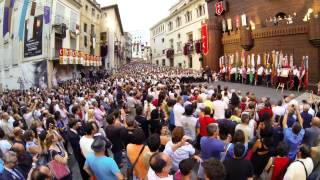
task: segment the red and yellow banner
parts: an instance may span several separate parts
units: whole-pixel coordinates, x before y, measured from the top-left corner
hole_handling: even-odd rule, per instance
[[[87,54],[81,51],[74,50],[63,48],[62,47],[59,51],[59,63],[62,64],[80,64],[84,66],[102,66],[101,57]]]
[[[201,28],[202,42],[202,50],[205,56],[206,55],[208,54],[208,37],[207,28],[207,24],[205,23],[201,25],[203,26]]]

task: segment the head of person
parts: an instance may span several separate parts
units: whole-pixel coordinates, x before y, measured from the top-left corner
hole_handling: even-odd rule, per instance
[[[5,134],[4,130],[0,127],[0,139],[4,139],[6,134]]]
[[[175,127],[173,131],[172,132],[172,143],[176,144],[176,143],[180,142],[185,134],[184,129],[181,127]]]
[[[113,115],[112,114],[108,114],[110,115],[107,115],[106,120],[109,125],[110,125],[114,124],[115,120]]]
[[[61,118],[61,116],[60,111],[56,111],[54,114],[54,117],[56,121],[60,120]]]
[[[289,148],[288,145],[283,142],[280,142],[277,147],[276,150],[277,155],[281,157],[284,157],[288,155]]]
[[[226,176],[226,171],[224,166],[221,161],[217,160],[214,158],[210,158],[202,163],[203,169],[204,167],[205,180],[224,180]]]
[[[136,124],[135,121],[135,119],[131,118],[126,118],[125,123],[126,127],[130,128],[134,128]]]
[[[153,99],[153,96],[152,95],[148,95],[146,99],[148,103],[151,103]]]
[[[81,126],[81,122],[80,122],[74,118],[69,118],[69,120],[68,125],[70,129],[75,129],[76,130],[80,128]]]
[[[192,104],[189,104],[185,106],[185,115],[190,116],[193,114],[194,109]]]
[[[196,160],[192,158],[190,158],[182,160],[179,164],[179,169],[180,171],[183,176],[190,176],[192,175],[192,171],[197,162],[196,161]]]
[[[230,109],[226,109],[225,112],[225,117],[226,119],[230,119],[232,115],[232,110]]]
[[[206,115],[210,115],[211,114],[211,110],[209,106],[208,108],[207,105],[204,109],[204,114]]]
[[[218,99],[216,100],[221,100],[222,98],[222,94],[220,93],[218,93],[216,98]]]
[[[84,126],[84,131],[86,135],[94,135],[95,134],[95,130],[92,123],[91,122],[87,122]]]
[[[242,113],[241,118],[241,122],[244,124],[248,124],[249,122],[250,117],[248,113]]]
[[[13,130],[13,134],[15,138],[22,138],[23,134],[23,130],[19,127],[15,127]]]
[[[102,137],[100,136],[96,136],[98,137],[95,137],[93,142],[91,146],[91,149],[96,153],[102,153],[100,152],[104,153],[105,151],[106,144],[106,140]]]
[[[14,168],[17,164],[18,160],[17,158],[17,154],[13,151],[8,151],[8,152],[4,154],[4,164],[6,168],[10,169]]]
[[[267,108],[271,108],[271,104],[269,100],[266,100],[264,104],[265,107]]]
[[[212,124],[208,124],[206,128],[207,129],[207,133],[209,137],[218,137],[219,133],[219,129],[218,124],[214,123],[210,123]]]
[[[295,122],[292,126],[292,132],[297,135],[298,135],[302,128],[299,122]]]
[[[139,116],[143,115],[143,107],[139,105],[136,107],[136,115]]]
[[[160,136],[157,134],[153,134],[148,138],[147,143],[147,144],[151,152],[157,152],[160,146]]]
[[[235,131],[233,138],[233,143],[239,143],[237,142],[244,144],[245,142],[245,135],[243,131],[244,130],[238,129],[239,130]]]
[[[168,126],[164,125],[161,127],[161,132],[160,130],[161,135],[168,135]]]
[[[320,118],[318,117],[313,117],[311,124],[313,127],[317,127],[320,128]],[[1,138],[1,137],[0,136],[0,138]]]
[[[33,141],[33,140],[35,137],[35,133],[30,129],[29,129],[25,131],[23,135],[24,139],[26,142]]]
[[[132,143],[138,145],[139,145],[143,144],[145,139],[145,135],[142,129],[138,128],[134,130],[132,134]]]
[[[234,149],[234,158],[236,159],[240,159],[242,156],[243,158],[243,156],[245,152],[245,147],[243,143],[237,142],[236,144],[235,142]]]
[[[52,179],[52,175],[50,170],[48,166],[42,165],[34,169],[31,173],[30,179],[33,180],[50,180]]]
[[[299,149],[299,151],[297,155],[297,156],[299,159],[303,159],[307,158],[311,156],[311,149],[308,145],[302,144]]]
[[[155,153],[151,156],[149,161],[150,167],[158,176],[164,177],[168,177],[172,166],[172,161],[170,157],[165,153],[161,153],[157,152],[159,153]]]
[[[53,144],[57,143],[58,142],[58,138],[56,134],[52,132],[51,132],[47,134],[45,139],[45,143],[48,148]]]

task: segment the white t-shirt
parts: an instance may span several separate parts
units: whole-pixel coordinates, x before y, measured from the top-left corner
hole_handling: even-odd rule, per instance
[[[93,138],[87,138],[86,136],[82,136],[79,142],[81,150],[85,158],[87,157],[87,155],[94,152],[91,148],[91,146],[94,140]]]
[[[284,116],[286,109],[282,106],[276,106],[272,108],[273,114],[276,115],[280,116]]]
[[[12,146],[8,141],[9,140],[2,139],[4,140],[0,140],[0,150],[1,150],[3,154],[6,154],[9,150],[10,152],[10,150]]]
[[[164,151],[164,153],[168,154],[171,157],[172,161],[172,169],[176,171],[179,169],[179,163],[183,160],[188,158],[194,155],[195,154],[195,150],[193,146],[190,144],[184,145],[180,147],[175,151],[173,153],[172,148],[173,144],[174,145],[172,141],[169,141],[166,145]]]
[[[196,130],[198,119],[193,116],[182,116],[181,123],[186,135],[192,138],[192,140],[196,140]]]
[[[225,117],[225,111],[228,107],[228,106],[225,102],[220,100],[217,100],[213,102],[214,116],[214,117],[216,120],[220,119],[224,119]]]
[[[242,124],[238,124],[235,129],[235,131],[239,130],[239,129],[243,131],[245,135],[245,143],[249,143],[248,142],[252,137],[252,130],[249,126],[249,125]]]
[[[175,122],[175,126],[180,126],[180,127],[182,126],[181,121],[184,111],[185,111],[183,107],[180,103],[176,103],[173,108],[174,118]]]
[[[301,161],[304,163],[304,167],[303,165],[301,162],[295,161],[296,162],[291,163],[289,167],[288,167],[284,177],[284,180],[305,180],[307,176],[304,168],[305,165],[308,176],[310,175],[314,167],[313,162],[311,158],[308,158],[304,159],[299,159],[299,161]]]
[[[149,168],[147,176],[148,178],[148,180],[173,180],[173,176],[171,175],[170,175],[167,177],[162,178],[158,177],[154,171],[153,172],[152,168]]]

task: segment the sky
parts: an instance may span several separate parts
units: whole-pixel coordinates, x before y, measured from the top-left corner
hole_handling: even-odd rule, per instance
[[[145,33],[149,33],[149,29],[158,22],[162,19],[169,15],[169,8],[175,4],[179,0],[97,0],[97,2],[101,4],[102,7],[108,5],[114,4],[118,4],[121,18],[122,24],[124,31],[132,32],[133,33],[139,31],[139,32],[144,31]]]

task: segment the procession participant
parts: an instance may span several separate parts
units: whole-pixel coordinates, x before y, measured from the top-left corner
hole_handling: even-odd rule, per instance
[[[271,68],[269,62],[267,65],[264,74],[265,72],[265,77],[267,88],[271,82]]]
[[[249,84],[253,85],[255,81],[254,78],[255,80],[255,71],[256,73],[255,68],[254,66],[251,66],[249,73]]]
[[[246,79],[246,84],[250,84],[250,75],[251,69],[251,65],[249,65],[247,66],[246,75],[247,78]]]
[[[257,85],[261,85],[262,84],[264,69],[263,64],[262,66],[261,64],[257,71],[258,81],[257,80]]]
[[[230,81],[232,82],[236,82],[235,73],[236,75],[236,68],[234,67],[232,67],[230,71]]]
[[[294,66],[293,72],[294,80],[294,89],[298,89],[299,84],[300,72],[297,66]]]

